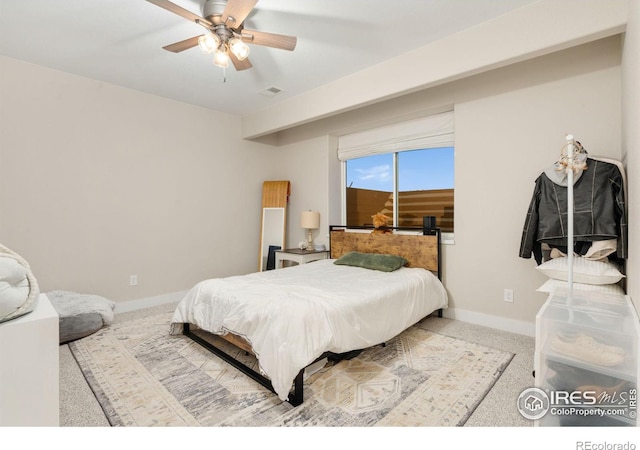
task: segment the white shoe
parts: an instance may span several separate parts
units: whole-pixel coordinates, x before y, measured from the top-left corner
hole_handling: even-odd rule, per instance
[[[580,333],[573,335],[569,335],[557,333],[551,341],[551,348],[557,352],[586,362],[604,366],[616,366],[620,364],[624,361],[625,351],[621,348],[601,343],[590,336]]]
[[[582,345],[588,345],[592,342],[603,347],[607,351],[608,351],[624,356],[626,354],[625,350],[619,347],[605,344],[596,340],[596,339],[588,335],[581,333],[576,334],[576,342]]]

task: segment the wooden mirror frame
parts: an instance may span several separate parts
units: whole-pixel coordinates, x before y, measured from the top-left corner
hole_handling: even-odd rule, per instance
[[[260,240],[259,259],[258,271],[262,271],[266,270],[269,247],[271,245],[277,245],[283,250],[285,249],[288,199],[290,192],[290,181],[265,181],[263,185],[262,206]]]

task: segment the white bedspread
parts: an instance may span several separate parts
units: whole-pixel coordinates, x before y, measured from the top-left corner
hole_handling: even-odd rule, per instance
[[[270,380],[280,399],[286,400],[294,379],[298,372],[327,351],[338,353],[361,349],[387,341],[435,310],[447,307],[447,294],[441,282],[429,271],[417,268],[402,268],[390,273],[333,264],[333,260],[323,260],[281,269],[225,278],[205,280],[194,286],[176,308],[171,323],[171,334],[182,333],[182,323],[190,323],[215,334],[230,332],[245,337],[251,344],[258,358],[261,370]]]

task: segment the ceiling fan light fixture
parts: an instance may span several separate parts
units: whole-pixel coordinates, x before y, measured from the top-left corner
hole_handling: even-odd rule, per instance
[[[200,36],[198,40],[198,44],[203,53],[207,54],[211,54],[217,49],[220,44],[220,38],[216,35],[208,33],[207,34]]]
[[[236,37],[229,40],[229,48],[237,58],[238,60],[243,61],[248,57],[250,50],[249,46],[240,39]]]
[[[222,43],[215,52],[213,61],[216,66],[223,68],[227,68],[229,65],[229,59],[228,50],[226,46]]]
[[[228,67],[230,61],[238,72],[254,67],[248,57],[250,50],[248,44],[252,44],[290,51],[294,50],[297,40],[296,36],[290,36],[253,30],[245,30],[245,20],[252,12],[259,0],[197,0],[204,3],[202,10],[203,16],[195,14],[170,0],[146,0],[151,3],[202,27],[206,30],[204,35],[195,36],[163,47],[167,51],[178,53],[199,46],[205,54],[213,54],[213,61],[215,65],[224,68]]]

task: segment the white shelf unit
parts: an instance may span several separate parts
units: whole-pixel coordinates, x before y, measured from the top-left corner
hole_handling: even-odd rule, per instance
[[[637,401],[638,377],[640,370],[639,345],[640,325],[637,313],[629,296],[614,296],[585,291],[573,290],[571,294],[567,291],[557,291],[550,295],[536,317],[535,378],[535,386],[547,392],[573,393],[574,399],[556,399],[555,406],[566,407],[563,413],[549,414],[535,421],[537,426],[638,426],[638,405]],[[585,410],[619,411],[623,408],[608,408],[608,406],[622,406],[626,408],[624,415],[585,415]],[[564,340],[564,345],[558,346],[556,341],[561,336]],[[588,344],[592,340],[596,342],[595,349]],[[603,345],[610,346],[603,352],[599,351]]]
[[[59,317],[46,295],[41,294],[36,308],[28,314],[0,324],[0,426],[20,427],[25,426],[59,426]]]

